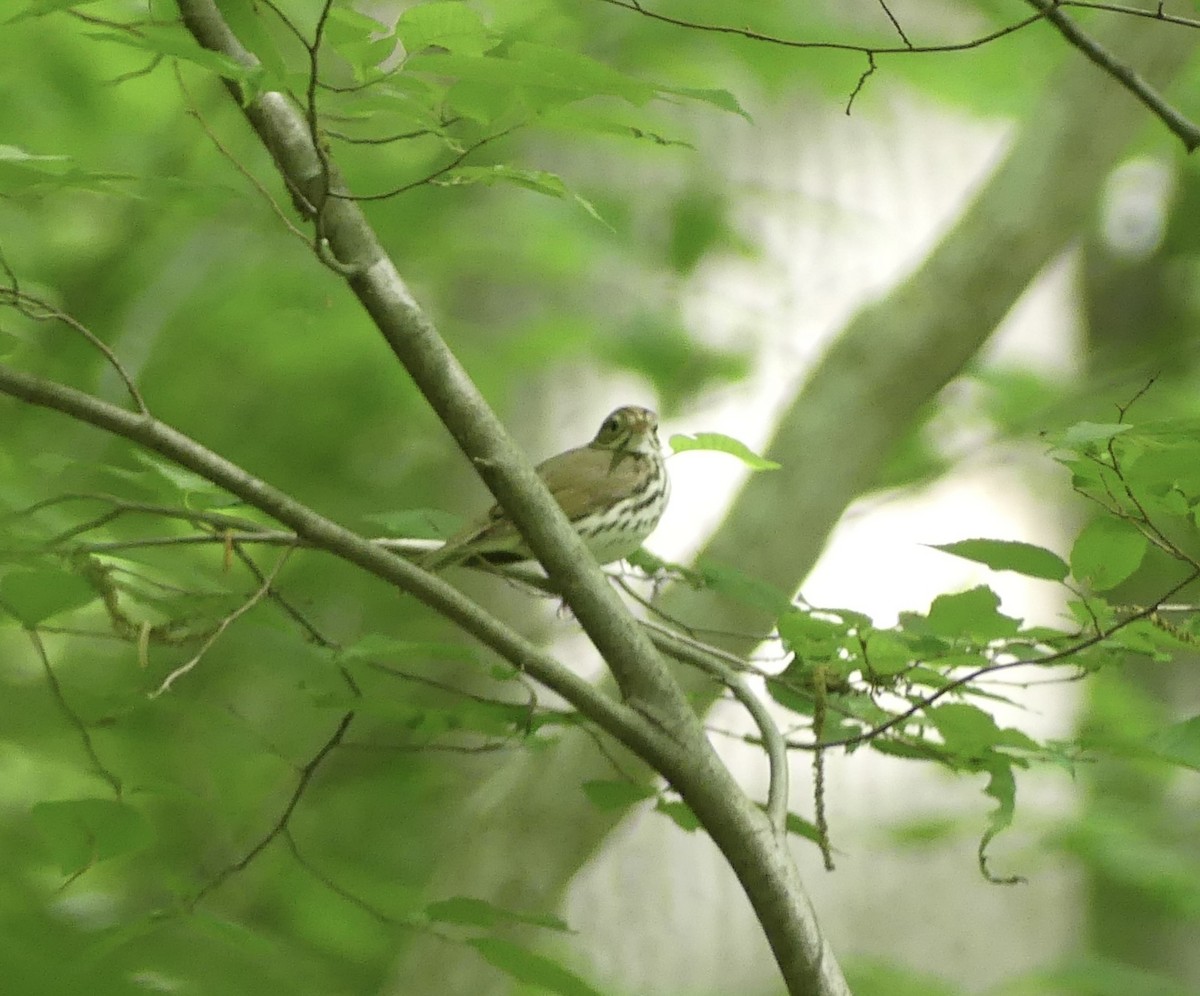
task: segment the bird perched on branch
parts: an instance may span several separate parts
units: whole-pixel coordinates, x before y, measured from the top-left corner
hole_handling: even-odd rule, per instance
[[[537,466],[536,471],[600,564],[616,562],[635,552],[658,524],[669,497],[669,481],[657,432],[657,416],[652,410],[628,405],[611,412],[590,444],[555,455]],[[497,504],[491,508],[484,519],[454,536],[424,558],[421,565],[430,570],[476,561],[499,566],[533,559],[530,550],[503,509]]]

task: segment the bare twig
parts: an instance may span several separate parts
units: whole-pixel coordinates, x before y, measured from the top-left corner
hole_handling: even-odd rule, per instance
[[[263,580],[259,588],[236,609],[222,620],[204,642],[196,654],[187,661],[170,672],[155,691],[149,694],[151,699],[156,698],[167,692],[176,681],[194,669],[217,640],[231,624],[260,602],[270,591],[273,583],[292,553],[292,548],[287,548],[280,556],[271,571]]]
[[[0,251],[0,266],[8,280],[9,286],[0,288],[0,304],[7,304],[34,321],[57,321],[76,332],[101,354],[119,377],[139,412],[148,413],[146,404],[131,377],[110,347],[81,322],[46,301],[21,291],[16,274]]]
[[[234,875],[244,870],[277,838],[286,834],[291,817],[320,765],[342,742],[355,716],[354,710],[343,715],[330,736],[317,751],[299,770],[299,777],[283,809],[272,826],[249,850],[242,858],[224,868],[192,897],[188,905],[193,908],[205,897]]]
[[[1085,56],[1115,79],[1141,102],[1173,132],[1190,153],[1200,146],[1200,129],[1165,100],[1160,93],[1132,68],[1119,61],[1116,57],[1085,32],[1059,9],[1062,4],[1057,0],[1026,0],[1050,23],[1058,30],[1069,43],[1080,50]]]
[[[87,726],[67,701],[50,661],[39,631],[33,627],[26,627],[25,631],[42,665],[52,695],[59,709],[77,731],[94,772],[109,784],[118,800],[122,795],[122,782],[101,760],[96,750]]]

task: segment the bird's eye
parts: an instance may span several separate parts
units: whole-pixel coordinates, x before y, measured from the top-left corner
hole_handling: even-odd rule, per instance
[[[609,432],[614,432],[618,431],[620,424],[618,418],[612,417],[604,425],[605,430]]]

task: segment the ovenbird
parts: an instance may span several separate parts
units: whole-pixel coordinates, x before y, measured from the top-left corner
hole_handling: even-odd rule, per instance
[[[605,564],[620,560],[635,552],[655,528],[668,502],[669,482],[657,433],[657,416],[652,410],[628,405],[615,410],[604,421],[594,439],[588,445],[563,452],[539,464],[535,469],[599,563]],[[501,506],[495,504],[482,520],[453,537],[422,560],[427,570],[475,560],[497,565],[533,559],[530,550]]]

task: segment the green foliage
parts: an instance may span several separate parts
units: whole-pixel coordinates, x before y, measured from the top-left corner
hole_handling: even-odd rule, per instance
[[[216,76],[238,80],[246,99],[276,87],[313,113],[319,138],[368,210],[388,249],[488,395],[513,418],[543,418],[535,389],[586,358],[642,382],[672,412],[750,372],[750,352],[698,343],[687,331],[678,287],[717,254],[752,252],[730,222],[737,204],[695,150],[711,119],[743,128],[762,93],[806,86],[845,98],[866,65],[863,53],[794,52],[701,32],[665,30],[633,12],[599,4],[426,2],[405,6],[394,29],[339,1],[323,23],[315,104],[307,108],[314,5],[217,2],[257,68],[198,48],[167,5],[30,0],[10,15],[0,42],[13,83],[0,110],[0,247],[22,290],[84,322],[129,367],[155,414],[341,521],[371,524],[401,537],[445,535],[455,524],[429,508],[461,506],[446,438],[338,280],[316,263],[284,190]],[[0,850],[0,960],[13,993],[165,991],[322,993],[378,991],[390,979],[397,950],[423,931],[449,942],[447,957],[482,959],[520,984],[563,994],[595,991],[555,961],[510,940],[512,928],[569,929],[549,911],[515,912],[477,898],[432,895],[448,806],[476,790],[505,752],[540,750],[585,722],[537,699],[523,673],[449,637],[430,614],[340,562],[243,538],[272,524],[194,474],[66,419],[2,400],[0,469]],[[682,570],[644,555],[638,562],[774,619],[785,666],[766,681],[798,751],[870,749],[977,779],[992,808],[979,832],[981,867],[990,841],[1018,817],[1018,773],[1033,763],[1071,767],[1082,753],[1130,756],[1171,770],[1200,768],[1197,716],[1070,744],[1043,743],[993,718],[994,677],[1021,663],[1039,675],[1109,673],[1131,662],[1160,666],[1195,647],[1193,615],[1126,603],[1117,586],[1154,564],[1192,571],[1200,492],[1200,434],[1187,422],[1082,422],[1051,441],[1075,488],[1098,507],[1066,558],[1023,542],[973,538],[939,548],[991,568],[1072,585],[1072,616],[1058,628],[1029,626],[1007,614],[990,586],[945,595],[885,628],[854,608],[811,608],[751,571],[713,563]],[[971,55],[884,56],[864,98],[894,72],[969,106],[1016,111],[1040,71],[1000,74],[1047,44],[1031,34]],[[0,351],[15,364],[121,400],[119,383],[95,343],[26,309],[5,308]],[[1194,867],[1114,821],[1111,835],[1078,836],[1064,845],[1132,879],[1147,856],[1172,907],[1194,914]],[[886,22],[850,26],[835,6],[771,4],[735,14],[765,33],[896,43]],[[649,800],[683,832],[698,832],[696,813],[664,789],[623,779],[589,781],[564,801],[618,813]],[[773,466],[731,438],[712,433],[672,439],[675,448],[729,452],[755,470]],[[1014,425],[1048,389],[1013,378],[992,400]],[[917,481],[945,465],[918,435],[888,481]],[[862,992],[938,991],[936,982],[862,969]],[[683,14],[713,24],[731,19],[729,6],[698,2]],[[820,844],[816,823],[790,812],[787,831]],[[1197,227],[1183,224],[1171,236],[1185,246]]]
[[[501,938],[475,938],[468,942],[473,947],[491,964],[500,969],[518,981],[532,985],[541,990],[566,996],[599,996],[596,990],[585,983],[580,977],[547,958]]]
[[[675,434],[668,440],[672,449],[675,453],[691,451],[711,451],[725,453],[735,457],[752,470],[757,471],[779,469],[781,465],[774,461],[761,457],[740,441],[722,433],[707,432],[691,435]]]

